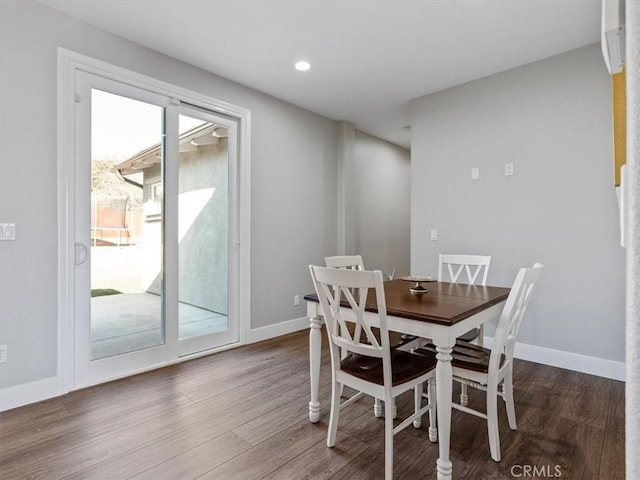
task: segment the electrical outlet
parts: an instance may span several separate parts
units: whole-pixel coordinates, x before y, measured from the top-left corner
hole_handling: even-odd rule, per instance
[[[295,295],[294,298],[293,302],[294,306],[299,306],[300,302],[300,298],[299,295]]]
[[[438,233],[437,229],[431,229],[430,232],[430,240],[433,241],[437,241],[438,239]]]
[[[479,178],[479,168],[472,168],[471,173],[471,179],[474,180],[478,180]]]
[[[7,362],[7,345],[0,345],[0,363],[3,363]]]

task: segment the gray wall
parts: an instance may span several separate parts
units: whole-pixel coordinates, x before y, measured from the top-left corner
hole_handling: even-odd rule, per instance
[[[623,362],[624,358],[624,252],[619,243],[618,207],[613,184],[610,82],[598,45],[593,45],[414,100],[412,104],[412,171],[411,263],[412,274],[437,273],[437,253],[473,253],[494,255],[488,283],[509,286],[519,267],[538,261],[546,265],[543,281],[536,292],[518,339],[522,343]],[[515,176],[504,176],[504,163],[514,162]],[[480,168],[480,180],[471,181],[471,168]],[[429,241],[429,230],[438,229],[439,241]]]
[[[252,271],[251,328],[257,328],[305,315],[304,305],[293,307],[293,296],[312,290],[307,265],[336,250],[336,123],[332,121],[157,53],[65,16],[33,2],[0,2],[0,221],[17,223],[17,241],[0,243],[0,343],[9,345],[9,362],[0,366],[0,389],[54,376],[57,356],[57,238],[56,121],[57,47],[62,47],[204,94],[250,109],[252,113]]]
[[[410,152],[406,149],[356,130],[355,134],[353,159],[354,165],[351,184],[352,192],[350,197],[353,202],[354,253],[361,254],[367,268],[374,269],[396,268],[396,277],[410,274],[410,201],[411,171]]]

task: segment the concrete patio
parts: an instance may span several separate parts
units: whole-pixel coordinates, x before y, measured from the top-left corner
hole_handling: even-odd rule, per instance
[[[93,360],[152,347],[163,344],[162,311],[162,296],[142,291],[141,286],[140,260],[143,252],[141,247],[134,245],[121,247],[109,246],[92,246],[92,289],[107,288],[118,290],[121,294],[91,297],[91,351]],[[227,329],[227,316],[222,314],[179,301],[179,340],[223,331]]]

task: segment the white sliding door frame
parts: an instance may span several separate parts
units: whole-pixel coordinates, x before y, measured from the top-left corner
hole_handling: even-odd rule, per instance
[[[232,118],[237,122],[238,154],[238,206],[239,220],[231,234],[230,248],[238,249],[238,267],[236,283],[234,290],[237,294],[239,342],[190,355],[180,356],[144,369],[157,368],[247,343],[251,315],[250,252],[250,128],[251,114],[249,110],[94,59],[62,48],[58,48],[58,212],[58,351],[57,376],[62,379],[65,392],[84,386],[75,384],[74,375],[75,356],[74,347],[75,320],[76,316],[74,297],[75,276],[74,257],[75,221],[73,210],[76,201],[74,189],[75,136],[75,80],[77,71],[87,72],[174,99],[175,104],[186,103]]]
[[[92,93],[94,89],[151,106],[156,107],[159,121],[163,124],[162,131],[157,130],[157,141],[164,137],[162,168],[178,164],[177,125],[177,107],[171,103],[171,97],[161,95],[120,82],[79,70],[75,76],[75,159],[70,169],[73,173],[75,186],[70,186],[74,201],[70,208],[76,214],[69,217],[75,230],[75,241],[79,252],[85,252],[83,261],[77,262],[73,275],[74,280],[73,333],[75,346],[69,348],[70,354],[74,356],[73,386],[77,388],[100,383],[111,378],[142,370],[152,365],[160,364],[177,355],[177,292],[176,275],[168,268],[173,266],[173,258],[177,257],[175,245],[168,236],[175,230],[176,219],[173,211],[168,215],[164,211],[162,224],[168,232],[164,236],[162,252],[162,267],[158,265],[163,286],[158,302],[160,306],[157,326],[164,332],[156,343],[102,358],[93,358],[91,342],[95,312],[90,293],[94,262],[90,236],[89,184],[92,168],[92,112],[93,108]],[[176,201],[171,201],[178,193],[171,182],[165,182],[164,177],[171,179],[177,184],[177,177],[168,172],[162,176],[167,208],[175,208]]]
[[[228,304],[229,308],[228,319],[235,319],[239,317],[236,308],[238,304],[237,298],[238,246],[235,239],[239,238],[238,221],[239,217],[238,206],[237,188],[230,187],[228,202],[229,206],[229,222],[227,227],[228,249]],[[224,126],[227,130],[227,136],[228,146],[227,150],[228,182],[230,186],[239,184],[237,166],[236,149],[238,129],[237,121],[227,115],[223,116],[190,105],[182,104],[178,110],[179,115],[184,115],[213,124]],[[238,337],[238,327],[237,322],[229,321],[228,330],[184,338],[180,338],[177,331],[178,356],[187,356],[195,352],[207,350],[212,341],[218,341],[221,345],[234,343],[234,339]],[[166,177],[176,179],[171,186],[178,189],[179,185],[179,162],[175,162],[171,165],[168,165]],[[176,271],[175,275],[179,276],[179,267],[177,263],[170,267]],[[173,225],[171,229],[175,236],[178,231],[177,225]],[[179,212],[174,212],[173,217],[179,219]],[[175,292],[176,298],[175,306],[178,302],[178,292]],[[175,311],[174,316],[179,319],[179,312]],[[179,255],[174,255],[174,261],[178,261]],[[178,197],[178,191],[175,191],[174,197]],[[170,206],[178,209],[178,204]],[[174,238],[174,244],[179,243]]]

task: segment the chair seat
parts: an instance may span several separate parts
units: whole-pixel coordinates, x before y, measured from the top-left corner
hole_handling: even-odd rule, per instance
[[[389,331],[389,340],[391,349],[396,349],[414,340],[418,337],[411,335],[404,334],[397,332],[393,331]],[[380,343],[380,330],[376,327],[372,327],[371,330],[375,337]],[[363,334],[363,338],[362,339],[363,343],[368,343]]]
[[[475,340],[481,335],[482,331],[480,328],[475,328],[458,337],[458,340],[462,340],[467,342],[471,342]]]
[[[458,339],[452,353],[452,366],[467,369],[482,373],[488,373],[489,367],[489,359],[491,354],[491,350],[471,343],[463,340]],[[437,352],[434,344],[429,343],[415,350],[415,354],[422,355],[432,355]],[[501,356],[501,367],[505,360],[504,353]]]
[[[389,331],[389,337],[390,345],[392,349],[396,349],[414,340],[418,337],[412,335],[402,334],[398,332]],[[378,337],[380,335],[375,335]]]
[[[397,350],[391,350],[392,378],[392,385],[395,386],[406,382],[416,378],[434,369],[437,361],[434,354],[430,352],[418,355],[403,351]],[[375,383],[379,385],[383,385],[383,378],[382,359],[374,357],[365,356],[351,353],[341,361],[341,369],[345,372],[369,382]]]

